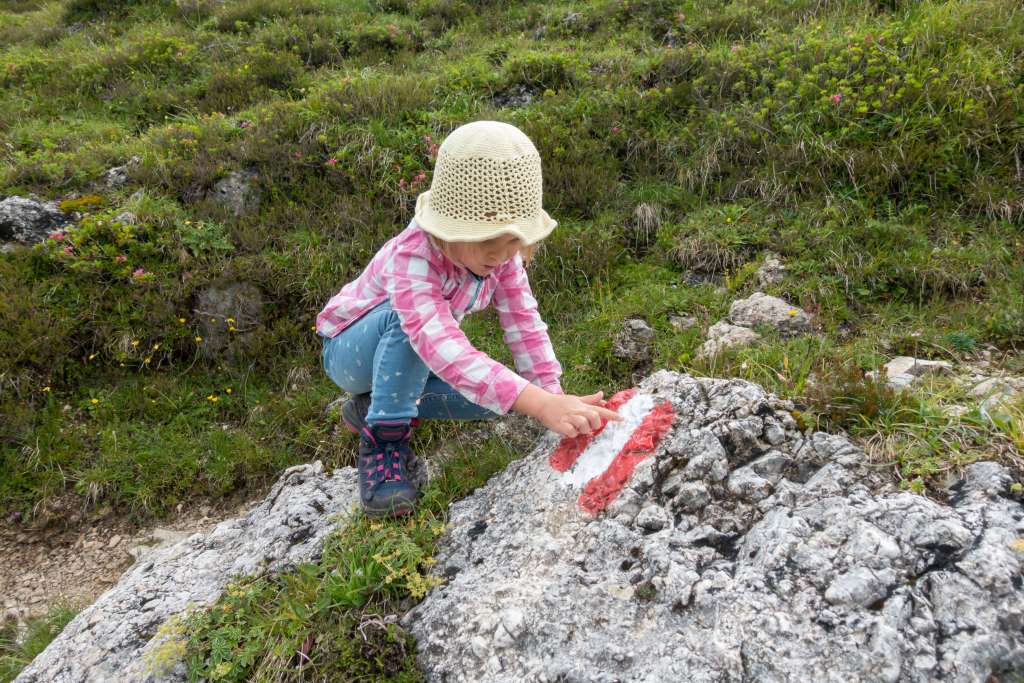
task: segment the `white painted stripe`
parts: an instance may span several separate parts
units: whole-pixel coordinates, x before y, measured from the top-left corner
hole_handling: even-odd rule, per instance
[[[638,392],[617,411],[625,419],[620,422],[609,422],[607,426],[581,454],[572,468],[562,474],[558,483],[580,489],[591,479],[603,473],[655,405],[654,398],[648,394]]]

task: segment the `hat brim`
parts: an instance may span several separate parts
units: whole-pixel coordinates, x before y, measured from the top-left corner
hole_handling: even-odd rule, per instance
[[[430,201],[430,190],[420,194],[417,198],[414,219],[423,230],[440,239],[449,242],[475,242],[484,241],[505,234],[513,234],[526,245],[534,244],[549,235],[557,225],[557,221],[553,219],[542,208],[533,220],[508,223],[485,223],[452,219],[441,215],[434,210]]]

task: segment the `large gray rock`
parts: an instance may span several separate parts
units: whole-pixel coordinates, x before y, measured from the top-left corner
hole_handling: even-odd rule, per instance
[[[320,552],[326,535],[359,504],[355,470],[349,468],[338,469],[329,477],[319,462],[286,469],[265,500],[244,517],[223,522],[208,534],[195,534],[168,547],[144,555],[113,587],[71,621],[62,632],[16,679],[19,683],[79,683],[83,681],[185,681],[185,668],[179,661],[169,672],[154,667],[153,653],[164,645],[164,635],[156,635],[158,628],[173,616],[183,614],[188,606],[202,607],[214,603],[232,577],[283,568],[315,558]]]
[[[756,292],[745,299],[735,301],[731,304],[728,317],[733,324],[746,327],[753,327],[759,325],[769,325],[777,329],[782,336],[793,336],[804,333],[810,330],[811,315],[799,308],[791,305],[782,299]]]
[[[72,218],[63,213],[54,202],[40,202],[32,199],[16,196],[11,196],[0,201],[0,242],[16,242],[28,245],[43,241],[50,232],[69,224]]]
[[[569,471],[557,472],[548,461],[559,439],[544,436],[535,450],[450,509],[450,526],[441,539],[436,571],[449,579],[402,619],[418,640],[418,661],[429,680],[446,681],[986,681],[1024,668],[1022,554],[1013,545],[1024,532],[1024,510],[1010,492],[1011,479],[1003,467],[992,463],[971,464],[946,505],[893,487],[846,437],[799,431],[789,411],[793,406],[744,381],[698,378],[662,371],[643,381],[639,394],[619,410],[624,416],[667,399],[676,415],[674,424],[651,455],[640,462],[622,492],[596,518],[579,507],[582,462],[618,451],[637,422],[611,423]]]

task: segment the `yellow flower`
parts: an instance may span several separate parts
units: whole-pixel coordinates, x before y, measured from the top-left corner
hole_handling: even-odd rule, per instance
[[[210,318],[210,322],[216,322],[216,319],[212,317]]]
[[[236,321],[233,317],[229,317],[225,319],[227,323],[235,323]]]
[[[192,222],[190,220],[186,220],[185,223],[187,225],[191,225]]]
[[[316,331],[316,327],[314,324],[310,329],[315,332]]]
[[[95,398],[94,398],[90,401],[92,405],[97,405],[99,402],[99,400]]]
[[[133,347],[137,347],[138,346],[140,342],[137,340],[133,340],[131,343]]]
[[[97,354],[95,353],[93,353],[88,356],[89,361],[95,358]]]
[[[125,363],[124,362],[120,362],[119,365],[121,367],[125,367]]]
[[[732,221],[731,217],[727,217],[726,219],[726,223],[731,223]]]
[[[227,394],[231,394],[233,393],[231,388],[229,387],[225,389],[225,391]]]
[[[237,328],[234,326],[232,325],[228,327],[229,331],[237,331]]]
[[[45,393],[49,393],[51,392],[51,388],[48,386],[46,386],[42,388],[42,391]]]
[[[795,316],[797,314],[797,310],[792,308],[788,310],[788,314],[791,316]]]
[[[186,323],[186,319],[184,318],[178,318],[178,322],[182,324]]]
[[[1024,538],[1019,538],[1014,541],[1010,543],[1010,547],[1014,550],[1020,552],[1024,552]]]
[[[201,336],[197,336],[194,338],[196,343],[198,343],[202,341],[202,337]]]
[[[151,361],[151,357],[146,357],[144,360],[144,364],[149,364]]]
[[[160,343],[156,343],[152,348],[154,349],[152,350],[157,350],[161,347]]]

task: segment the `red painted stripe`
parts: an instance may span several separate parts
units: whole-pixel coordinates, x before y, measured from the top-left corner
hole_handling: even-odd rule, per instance
[[[666,401],[653,408],[603,473],[587,482],[579,498],[578,503],[581,509],[590,514],[595,515],[615,499],[631,476],[637,464],[653,452],[660,440],[672,425],[675,415],[670,402]]]
[[[589,444],[607,426],[607,421],[603,420],[601,426],[589,434],[580,434],[574,437],[563,437],[558,446],[549,458],[549,463],[551,467],[560,472],[568,470],[576,461]],[[636,392],[636,387],[616,393],[606,401],[604,407],[616,411],[630,399]]]

